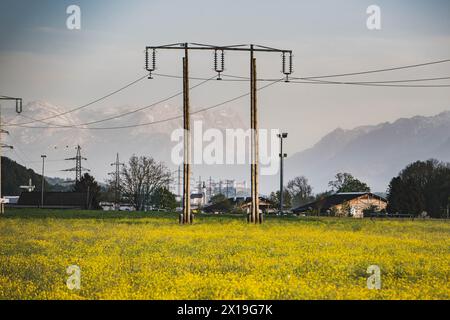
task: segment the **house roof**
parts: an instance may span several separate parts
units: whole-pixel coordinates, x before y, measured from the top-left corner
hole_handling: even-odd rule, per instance
[[[295,213],[307,211],[312,209],[316,209],[327,210],[336,205],[338,205],[351,200],[358,198],[362,196],[367,195],[371,197],[382,201],[387,202],[387,200],[379,195],[369,192],[343,192],[341,193],[336,193],[326,197],[303,205],[293,209],[294,214]]]
[[[245,205],[251,202],[252,198],[253,197],[229,197],[228,200],[232,206],[239,205]],[[209,212],[218,211],[218,208],[220,208],[222,203],[220,202],[218,203],[210,204],[206,205],[203,209],[205,212]],[[261,196],[259,197],[260,201],[260,205],[264,205],[268,202],[267,198]]]

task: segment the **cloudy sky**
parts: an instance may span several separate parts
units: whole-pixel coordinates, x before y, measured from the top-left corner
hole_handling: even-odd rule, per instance
[[[187,41],[223,45],[253,43],[293,50],[295,76],[299,77],[350,72],[405,65],[450,58],[450,2],[445,0],[416,1],[359,0],[271,1],[260,0],[224,1],[155,1],[143,0],[49,1],[0,0],[0,95],[23,97],[25,106],[23,116],[16,116],[11,104],[3,102],[3,122],[27,122],[26,116],[41,118],[82,105],[108,93],[144,75],[144,46]],[[260,126],[264,128],[276,128],[290,132],[285,151],[292,154],[312,146],[324,135],[338,127],[346,129],[418,115],[433,115],[450,108],[448,88],[399,88],[281,83],[259,92]],[[56,161],[74,154],[73,145],[82,144],[94,175],[101,180],[105,179],[117,151],[126,158],[133,153],[149,153],[165,161],[168,150],[155,136],[177,127],[181,122],[175,121],[169,125],[144,126],[137,129],[106,131],[63,129],[29,129],[9,127],[11,142],[18,146],[11,157],[35,169],[39,169],[40,154],[45,153],[55,161],[48,169],[51,176],[68,176],[58,171],[71,164]],[[126,90],[92,106],[50,121],[59,124],[75,124],[100,119],[150,104],[180,91],[182,87],[179,79],[155,77],[155,79],[142,81]],[[215,82],[204,84],[192,92],[192,109],[202,108],[248,92],[248,82]],[[448,76],[450,68],[448,63],[421,68],[347,78],[355,81],[407,79]],[[219,126],[248,126],[248,99],[240,99],[220,110],[209,111],[208,119]],[[126,125],[159,119],[179,112],[182,102],[178,97],[156,107],[130,116],[102,123],[97,126]],[[160,52],[157,57],[159,74],[181,75],[181,52]],[[272,54],[257,54],[259,77],[280,78],[280,55]],[[201,77],[213,76],[211,53],[196,52],[191,55],[191,75]],[[248,76],[248,57],[243,54],[228,53],[226,57],[226,72],[233,75]],[[68,30],[66,26],[66,8],[73,3],[81,7],[81,30]],[[368,30],[366,8],[374,3],[381,8],[381,30]],[[224,111],[229,116],[225,123],[219,124]],[[233,174],[223,171],[223,178]]]

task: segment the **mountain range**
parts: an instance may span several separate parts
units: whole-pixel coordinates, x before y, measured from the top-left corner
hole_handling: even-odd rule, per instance
[[[432,117],[417,116],[410,118],[401,118],[391,123],[387,122],[371,126],[362,126],[350,130],[336,129],[325,136],[311,148],[294,154],[286,160],[285,175],[286,180],[298,175],[306,176],[317,192],[327,189],[328,183],[337,172],[348,172],[368,183],[372,190],[381,192],[385,191],[391,178],[395,176],[408,164],[418,160],[425,160],[431,158],[435,158],[441,161],[450,162],[450,111],[446,111]]]
[[[450,110],[433,116],[417,116],[410,118],[401,118],[395,121],[347,129],[338,128],[328,133],[309,149],[294,153],[287,158],[285,164],[285,181],[302,174],[308,178],[316,193],[324,191],[328,188],[328,182],[339,172],[348,172],[367,183],[374,192],[385,192],[391,178],[411,162],[433,158],[443,161],[450,161]],[[125,130],[111,130],[33,129],[12,127],[8,129],[11,133],[6,142],[15,145],[15,151],[6,155],[23,164],[40,172],[41,154],[47,154],[45,175],[73,179],[73,173],[60,171],[74,166],[74,162],[63,160],[75,156],[75,146],[79,144],[82,148],[82,154],[89,159],[83,162],[83,166],[90,168],[93,175],[102,183],[108,176],[108,172],[114,169],[109,165],[115,160],[116,152],[120,153],[120,158],[123,163],[133,154],[140,155],[149,155],[168,164],[171,170],[176,170],[177,166],[171,163],[171,152],[174,145],[170,138],[172,131],[181,126],[181,118],[149,126],[144,123],[170,118],[180,114],[180,108],[170,105],[161,105],[147,113],[133,113],[126,117],[109,121],[95,126],[112,126],[133,123],[144,125]],[[230,106],[215,111],[195,114],[192,121],[201,120],[205,123],[204,129],[211,128],[222,130],[229,128],[246,128],[246,122],[240,112]],[[249,165],[193,165],[194,178],[201,174],[204,181],[212,175],[213,179],[234,179],[238,181],[249,180]],[[107,107],[84,112],[83,117],[77,113],[66,114],[63,119],[55,118],[47,122],[68,125],[83,122],[133,110],[134,106],[124,106],[113,110]],[[37,119],[45,118],[49,114],[60,114],[67,109],[46,102],[34,101],[24,106],[27,116]],[[278,189],[279,174],[271,176],[261,176],[260,185],[261,193],[266,194]],[[295,143],[295,137],[289,136],[287,143],[291,144]],[[20,123],[28,119],[11,119]]]

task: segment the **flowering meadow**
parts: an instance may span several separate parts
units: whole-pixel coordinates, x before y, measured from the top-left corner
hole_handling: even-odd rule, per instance
[[[176,214],[95,212],[20,210],[8,210],[0,219],[0,299],[450,299],[450,222],[434,220],[359,220],[348,218],[285,217],[267,218],[263,225],[248,225],[243,217],[221,216],[198,216],[194,225],[179,226]],[[372,275],[366,272],[370,265],[379,266],[381,289],[368,289],[367,278]],[[80,271],[80,289],[69,289],[67,267],[77,265]]]

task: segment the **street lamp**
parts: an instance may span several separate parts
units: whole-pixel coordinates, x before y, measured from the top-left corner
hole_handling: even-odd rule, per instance
[[[283,153],[283,139],[287,138],[288,134],[289,133],[282,133],[277,135],[277,136],[280,140],[280,151],[279,156],[281,160],[280,163],[280,200],[279,209],[281,215],[283,212],[283,174],[284,162],[284,158],[287,157],[287,153]]]
[[[46,155],[41,155],[42,161],[42,177],[41,194],[41,208],[45,207],[44,206],[44,186],[45,180],[44,175],[45,161]]]

